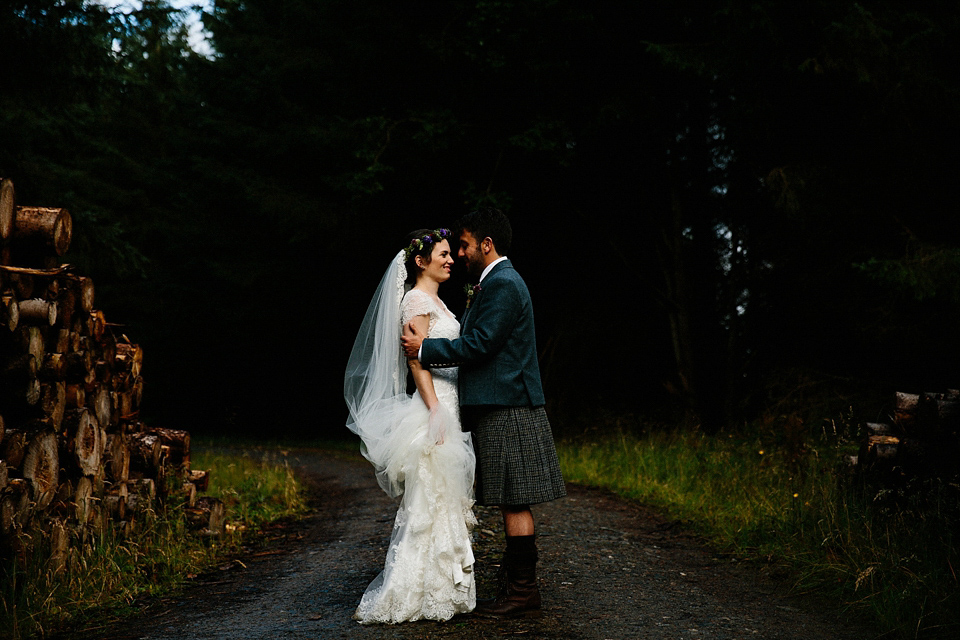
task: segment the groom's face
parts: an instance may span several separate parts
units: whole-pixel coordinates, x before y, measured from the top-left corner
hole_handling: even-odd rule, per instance
[[[463,260],[468,273],[475,278],[479,278],[483,271],[484,267],[483,255],[477,240],[471,232],[464,230],[460,236],[460,247],[457,256]]]

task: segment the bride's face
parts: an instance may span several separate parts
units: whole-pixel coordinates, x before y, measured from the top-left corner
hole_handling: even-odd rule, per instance
[[[424,269],[420,277],[427,277],[437,282],[444,282],[450,278],[453,261],[448,241],[442,240],[436,243],[431,254],[431,260],[429,264],[422,265]]]

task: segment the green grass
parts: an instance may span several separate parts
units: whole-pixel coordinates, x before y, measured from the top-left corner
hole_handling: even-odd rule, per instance
[[[139,598],[167,593],[181,585],[188,577],[202,572],[235,553],[267,523],[305,511],[303,492],[280,452],[266,449],[222,454],[200,445],[192,455],[192,468],[211,470],[211,485],[205,495],[219,498],[227,505],[228,533],[222,540],[189,532],[182,515],[181,503],[174,498],[166,508],[146,509],[137,514],[131,531],[124,533],[111,522],[70,533],[70,547],[63,571],[51,572],[48,539],[37,529],[22,534],[31,551],[8,557],[0,568],[0,637],[23,638],[42,635],[107,614],[120,615]]]
[[[934,480],[905,482],[893,489],[847,471],[841,461],[848,445],[832,437],[800,444],[785,442],[774,436],[707,436],[695,431],[638,435],[621,434],[566,440],[557,445],[566,480],[607,488],[656,507],[708,537],[719,548],[747,557],[780,563],[795,577],[796,590],[817,592],[835,599],[838,605],[877,621],[879,631],[889,637],[960,637],[960,591],[955,570],[960,566],[956,545],[960,521],[957,485]]]

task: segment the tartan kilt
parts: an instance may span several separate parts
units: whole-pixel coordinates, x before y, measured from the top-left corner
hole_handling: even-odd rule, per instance
[[[514,407],[494,408],[471,415],[472,429],[477,458],[476,479],[476,499],[478,504],[502,506],[539,504],[565,496],[566,492],[548,419],[543,406],[537,407]]]

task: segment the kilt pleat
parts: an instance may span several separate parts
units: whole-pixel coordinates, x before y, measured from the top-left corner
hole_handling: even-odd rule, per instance
[[[509,407],[488,410],[478,417],[473,433],[477,459],[477,503],[484,505],[531,505],[549,501],[565,496],[566,492],[548,419],[544,407]]]

